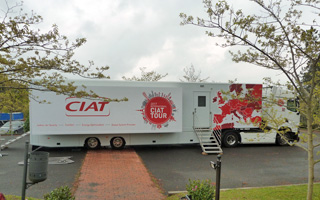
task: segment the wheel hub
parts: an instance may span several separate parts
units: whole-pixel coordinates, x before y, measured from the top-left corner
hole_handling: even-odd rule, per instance
[[[233,136],[231,135],[227,137],[227,142],[230,146],[231,145],[235,144],[236,140],[237,139]]]
[[[123,143],[121,139],[119,138],[115,138],[117,139],[114,139],[113,143],[115,147],[119,147],[122,146],[122,142]]]
[[[88,144],[90,148],[94,148],[98,145],[98,141],[94,138],[90,138],[88,142]]]

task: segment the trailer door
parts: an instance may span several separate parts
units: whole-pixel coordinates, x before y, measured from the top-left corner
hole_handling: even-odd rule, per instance
[[[210,106],[210,100],[209,102],[210,96],[210,92],[194,92],[194,117],[193,121],[194,123],[194,127],[197,128],[209,128],[211,127],[210,124],[212,116],[211,117]]]

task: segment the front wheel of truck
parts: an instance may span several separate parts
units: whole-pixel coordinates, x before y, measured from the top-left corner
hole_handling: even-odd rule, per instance
[[[224,146],[228,148],[232,148],[237,146],[239,142],[239,134],[235,131],[229,130],[231,131],[225,131],[227,132],[223,133],[222,141],[223,145]]]

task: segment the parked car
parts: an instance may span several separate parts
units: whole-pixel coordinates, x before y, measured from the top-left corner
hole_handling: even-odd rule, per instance
[[[11,131],[16,134],[19,133],[24,133],[24,121],[11,121],[12,127],[11,126]],[[9,121],[7,122],[1,127],[0,128],[0,134],[5,134],[10,132],[10,123]]]
[[[1,120],[0,121],[0,127],[1,127],[8,121]]]

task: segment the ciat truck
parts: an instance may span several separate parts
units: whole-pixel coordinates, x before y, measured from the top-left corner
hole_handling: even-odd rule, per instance
[[[279,135],[277,131],[285,128],[287,141],[297,140],[298,134],[299,114],[297,110],[298,102],[293,94],[283,92],[276,88],[263,89],[262,84],[197,83],[177,82],[143,82],[96,80],[75,80],[74,84],[80,89],[82,84],[86,86],[86,90],[95,92],[100,98],[79,98],[56,94],[52,92],[46,92],[35,90],[31,94],[38,99],[30,99],[30,143],[35,147],[39,146],[52,147],[80,147],[84,146],[90,149],[94,149],[104,146],[110,146],[115,149],[121,149],[128,145],[190,144],[198,142],[205,153],[217,153],[222,152],[221,146],[234,147],[239,144],[258,143],[276,143],[284,146],[285,142]],[[270,107],[264,110],[263,105],[263,94],[267,96],[271,95],[280,102],[271,108],[280,117],[285,117],[285,122],[267,132],[261,129],[261,123],[264,116]],[[45,100],[50,103],[38,103]],[[120,99],[126,99],[126,101],[116,101]]]

